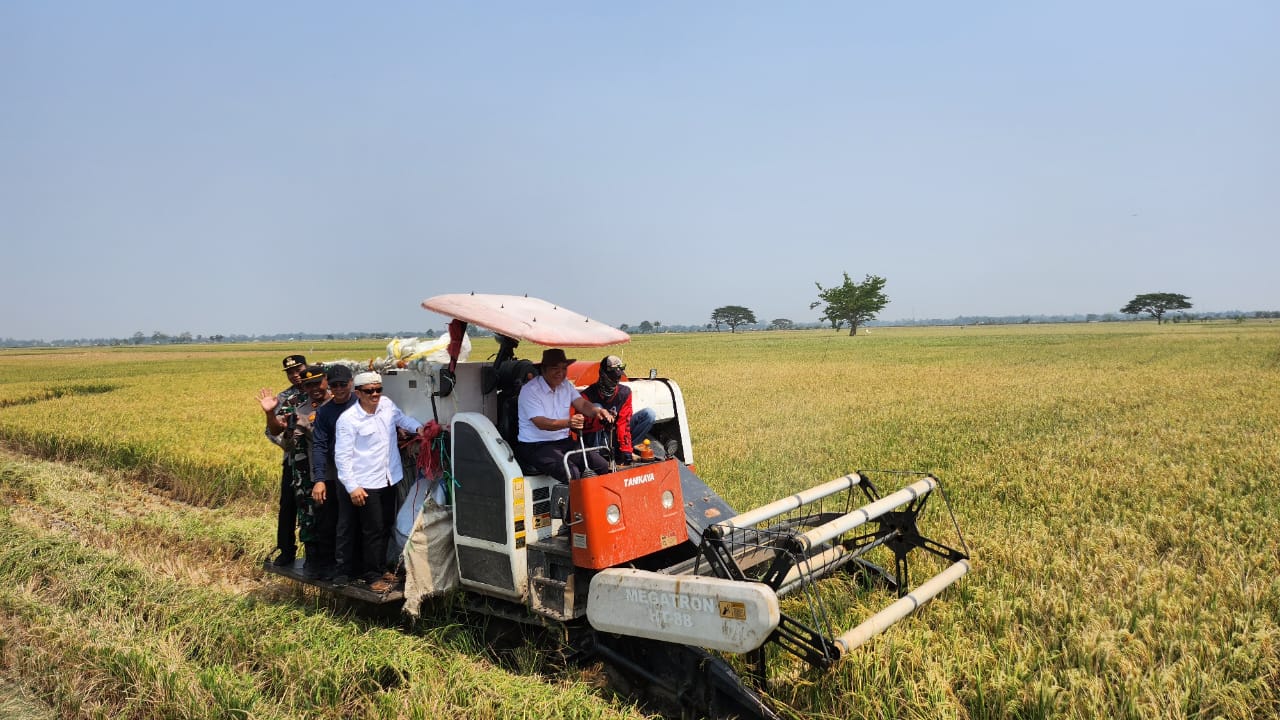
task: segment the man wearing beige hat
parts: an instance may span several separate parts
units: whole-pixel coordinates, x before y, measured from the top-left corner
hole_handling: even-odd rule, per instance
[[[563,482],[578,478],[588,466],[597,474],[608,473],[608,463],[594,450],[584,454],[571,455],[567,474],[564,460],[566,453],[581,447],[570,438],[570,430],[582,432],[585,416],[608,422],[615,420],[611,412],[591,403],[566,379],[568,366],[575,360],[567,358],[562,348],[544,349],[540,366],[542,374],[522,386],[519,397],[517,453],[521,464],[527,471],[550,475]],[[571,414],[574,408],[581,414]]]
[[[356,374],[353,381],[358,402],[340,415],[336,425],[334,443],[338,479],[347,491],[355,517],[344,523],[340,513],[339,534],[354,532],[352,519],[358,520],[360,553],[364,579],[375,592],[386,592],[396,581],[396,576],[387,568],[386,557],[389,532],[394,523],[396,508],[396,484],[402,479],[403,471],[397,443],[397,428],[413,433],[419,432],[423,426],[416,419],[403,413],[390,398],[382,396],[382,377],[374,371]],[[344,543],[344,538],[338,537],[338,543]]]

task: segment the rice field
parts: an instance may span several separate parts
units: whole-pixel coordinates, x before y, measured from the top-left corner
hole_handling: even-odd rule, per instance
[[[1149,323],[876,329],[867,336],[818,331],[636,336],[621,352],[633,375],[653,369],[680,382],[690,414],[699,475],[741,510],[858,469],[926,469],[941,477],[974,558],[974,572],[926,607],[825,673],[775,656],[772,695],[790,716],[808,718],[1247,718],[1280,714],[1280,322],[1157,325]],[[284,718],[288,717],[637,718],[644,713],[608,690],[595,670],[564,665],[537,639],[496,643],[442,601],[417,622],[374,614],[262,576],[256,566],[272,545],[279,452],[263,438],[256,388],[281,386],[280,356],[299,351],[319,360],[380,356],[381,344],[260,345],[0,352],[0,677],[60,718]],[[868,597],[843,608],[850,619],[879,608],[885,599]],[[481,360],[496,348],[479,339],[471,356]]]

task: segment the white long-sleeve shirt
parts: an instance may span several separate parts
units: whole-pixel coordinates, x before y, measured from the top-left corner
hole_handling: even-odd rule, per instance
[[[581,394],[570,381],[564,380],[553,390],[540,375],[524,385],[521,390],[518,399],[518,440],[522,442],[541,442],[561,440],[569,437],[571,430],[567,427],[555,430],[542,430],[533,423],[533,417],[543,417],[554,420],[570,417],[570,409],[572,404]]]
[[[379,488],[393,486],[402,479],[403,472],[396,442],[396,427],[417,433],[422,423],[403,413],[388,397],[381,397],[378,405],[373,413],[365,412],[358,402],[342,414],[337,421],[335,437],[335,458],[339,479],[349,493],[358,488]]]

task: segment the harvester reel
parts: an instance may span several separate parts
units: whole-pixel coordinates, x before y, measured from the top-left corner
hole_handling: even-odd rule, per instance
[[[882,495],[863,473],[855,473],[710,526],[703,534],[698,561],[715,576],[736,581],[765,583],[780,597],[801,591],[807,605],[807,621],[781,612],[781,620],[764,645],[749,654],[753,680],[761,689],[767,684],[765,650],[771,643],[815,666],[825,668],[938,593],[968,571],[968,551],[956,549],[926,537],[919,531],[918,522],[934,489],[942,493],[937,477],[920,473],[924,477],[890,495]],[[841,570],[858,578],[865,587],[875,581],[896,592],[899,600],[850,631],[837,636],[831,626],[830,615],[815,587],[817,580]],[[918,550],[950,562],[951,566],[913,591],[911,583],[911,556]],[[843,511],[814,511],[818,502],[841,493],[847,496]],[[880,546],[893,555],[894,568],[892,573],[866,556]],[[851,509],[854,487],[860,489],[868,504]],[[950,518],[961,546],[965,543],[952,514]]]

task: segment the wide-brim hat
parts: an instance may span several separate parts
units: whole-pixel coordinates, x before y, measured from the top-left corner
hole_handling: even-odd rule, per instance
[[[549,366],[562,364],[569,365],[577,360],[573,358],[568,358],[563,350],[558,348],[548,348],[543,351],[542,358],[540,366],[544,368]]]

